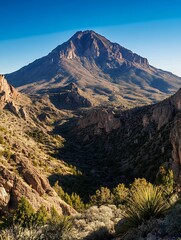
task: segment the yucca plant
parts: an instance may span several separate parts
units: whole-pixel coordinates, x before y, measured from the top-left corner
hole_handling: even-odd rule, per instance
[[[135,227],[139,225],[143,222],[150,219],[151,218],[155,217],[155,218],[160,216],[168,209],[169,205],[163,197],[163,193],[161,189],[159,187],[155,186],[150,183],[147,182],[147,184],[133,186],[130,191],[130,195],[128,201],[128,207],[126,213],[126,221],[130,226]]]

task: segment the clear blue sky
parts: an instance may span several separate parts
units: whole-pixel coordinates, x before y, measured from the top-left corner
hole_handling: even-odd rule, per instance
[[[148,59],[151,65],[170,71],[181,76],[181,0],[174,0],[170,1],[162,0],[123,0],[55,0],[1,0],[0,29],[0,73],[6,73],[14,71],[38,58],[47,54],[54,48],[72,36],[76,31],[81,30],[92,29],[103,35],[112,41],[116,42]]]

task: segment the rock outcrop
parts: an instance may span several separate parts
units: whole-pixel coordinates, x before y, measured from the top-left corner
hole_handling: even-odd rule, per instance
[[[22,117],[25,121],[27,117],[27,115],[25,109],[22,107],[24,106],[18,106],[20,105],[19,101],[21,101],[21,95],[13,86],[9,85],[7,81],[4,76],[5,75],[0,75],[0,108],[3,109],[7,109],[14,114],[19,117]]]
[[[91,101],[87,98],[86,98],[84,93],[78,88],[76,84],[72,83],[58,90],[61,91],[57,94],[50,94],[50,99],[51,101],[57,108],[62,109],[75,109],[85,107],[91,107],[92,105]]]
[[[152,115],[151,120],[152,121],[154,121],[157,125],[158,130],[163,126],[169,122],[176,114],[180,109],[181,111],[181,89],[179,89],[173,96],[160,103],[154,106]]]
[[[54,206],[59,214],[65,214],[69,215],[77,212],[57,196],[57,193],[49,186],[48,180],[29,163],[25,160],[20,162],[20,167],[19,171],[20,175],[4,166],[1,162],[0,167],[0,210],[3,211],[12,208],[16,208],[19,200],[24,196],[32,205],[36,211],[40,206],[44,205],[49,213],[51,209]]]
[[[30,185],[32,188],[38,192],[40,196],[47,193],[48,195],[54,194],[47,179],[43,177],[42,176],[38,170],[30,164],[27,160],[24,160],[20,162],[19,167],[19,171],[26,183]]]
[[[105,110],[106,109],[96,109],[98,110],[93,110],[89,112],[86,116],[78,120],[78,127],[81,129],[83,129],[89,126],[93,126],[94,128],[94,134],[100,134],[101,132],[101,130],[103,130],[107,133],[111,132],[113,130],[118,129],[121,125],[119,118],[115,117],[115,116],[114,112]]]
[[[0,105],[2,109],[6,104],[10,102],[15,101],[18,99],[18,95],[19,95],[17,91],[10,85],[9,85],[7,81],[3,75],[0,75]]]

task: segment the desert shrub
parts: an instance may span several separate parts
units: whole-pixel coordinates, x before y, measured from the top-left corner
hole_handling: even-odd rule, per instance
[[[61,216],[60,216],[54,207],[52,207],[51,210],[51,215],[49,221],[50,224],[55,224],[60,221]]]
[[[26,133],[29,137],[33,138],[36,142],[44,144],[46,143],[47,137],[44,132],[37,129],[32,129],[31,131],[27,131]]]
[[[37,240],[41,240],[38,237],[37,231],[39,230],[34,227],[28,228],[24,228],[18,225],[14,225],[10,227],[2,230],[0,232],[0,240],[32,240],[36,239]]]
[[[79,195],[75,193],[72,193],[70,197],[72,204],[73,208],[74,208],[78,211],[82,211],[85,207],[85,206],[81,199]]]
[[[121,204],[124,204],[126,201],[129,193],[129,189],[124,186],[126,185],[122,184],[119,184],[117,187],[112,190],[113,194],[113,196],[114,200],[113,200],[115,205],[118,206]]]
[[[67,216],[61,216],[59,219],[59,221],[53,224],[51,222],[44,227],[42,228],[41,233],[41,239],[52,240],[57,240],[62,239],[60,240],[72,239],[70,238],[69,237],[70,233],[73,226],[72,218]]]
[[[10,225],[14,224],[24,228],[30,228],[34,225],[45,225],[49,219],[49,216],[45,207],[43,206],[42,206],[35,212],[31,205],[26,199],[25,197],[22,197],[19,202],[18,205],[17,209],[13,211],[9,218],[7,218],[7,221],[9,225]]]
[[[58,181],[56,181],[53,187],[54,189],[57,193],[60,198],[63,198],[65,193],[63,189],[59,184]]]
[[[141,224],[141,223],[154,217],[158,217],[164,213],[168,208],[169,206],[167,202],[163,197],[163,193],[161,189],[159,187],[155,186],[143,179],[136,179],[134,183],[132,184],[128,201],[128,206],[126,210],[126,218],[128,225],[133,226],[137,226]]]
[[[174,178],[173,171],[170,169],[165,168],[167,167],[162,166],[161,165],[157,174],[156,181],[157,185],[161,186],[166,197],[168,197],[173,193],[174,189]]]
[[[30,227],[23,227],[19,225],[13,225],[10,227],[6,229],[0,231],[0,240],[36,240],[59,240],[59,239],[63,240],[70,239],[69,236],[69,232],[71,231],[72,225],[72,220],[68,217],[61,217],[58,222],[57,222],[53,224],[50,222],[47,224],[43,226],[38,226],[35,224]]]
[[[31,205],[26,199],[25,197],[22,197],[19,202],[18,205],[18,206],[13,215],[13,221],[14,223],[19,225],[23,227],[31,227],[35,220],[35,212]]]
[[[58,182],[56,182],[54,186],[55,191],[57,192],[58,196],[68,204],[78,211],[80,211],[84,210],[85,206],[85,205],[78,194],[73,192],[69,195],[68,193],[65,193],[61,186],[58,185]]]
[[[100,189],[96,190],[96,192],[94,196],[93,194],[90,198],[90,201],[91,205],[95,205],[100,206],[105,204],[109,204],[113,203],[113,196],[110,190],[111,189],[109,189],[106,187],[101,187]]]
[[[34,215],[34,223],[37,225],[45,225],[47,222],[49,218],[49,216],[45,207],[43,206],[42,205]]]
[[[114,205],[103,205],[99,207],[97,206],[92,206],[90,207],[81,214],[79,214],[74,218],[73,223],[73,227],[70,235],[70,239],[77,239],[75,240],[84,239],[107,239],[114,234],[114,225],[123,217],[122,212],[122,210],[121,210]]]

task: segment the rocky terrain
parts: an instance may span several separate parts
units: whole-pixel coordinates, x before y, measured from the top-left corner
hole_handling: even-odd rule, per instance
[[[12,213],[16,216],[19,204],[23,197],[32,205],[21,216],[24,222],[16,221],[16,225],[4,232],[0,230],[0,238],[5,239],[34,239],[90,239],[128,239],[178,239],[180,232],[181,206],[179,198],[181,190],[181,79],[173,74],[155,68],[149,65],[148,60],[115,43],[111,42],[93,31],[78,32],[69,40],[56,48],[46,56],[11,74],[7,75],[10,85],[4,76],[0,74],[0,210],[1,214],[0,225],[2,229],[8,222],[3,220],[5,216]],[[124,230],[126,220],[129,220],[129,207],[133,205],[135,201],[136,215],[130,216],[139,220],[136,227],[131,225],[128,230]],[[31,217],[38,216],[32,228],[24,223],[30,220],[29,216],[24,216],[31,210]],[[141,223],[137,209],[146,198],[146,204],[141,210]],[[158,206],[152,211],[150,202]],[[157,215],[157,208],[166,210]],[[157,182],[159,176],[163,177],[162,182]],[[65,218],[61,215],[69,215],[73,217]],[[43,205],[46,209],[41,213]],[[147,197],[153,192],[153,197]]]
[[[28,94],[43,93],[51,91],[57,96],[61,93],[61,88],[74,82],[83,92],[79,93],[82,97],[86,96],[95,105],[111,105],[131,107],[138,105],[150,104],[162,100],[175,92],[180,87],[181,79],[171,73],[155,68],[149,64],[148,60],[117,44],[111,42],[104,37],[92,31],[79,31],[66,42],[57,47],[45,57],[36,60],[28,65],[13,73],[6,75],[7,79],[14,87],[18,87],[20,91]],[[88,104],[80,104],[80,107]]]
[[[120,182],[128,183],[139,177],[144,177],[150,181],[154,181],[161,164],[168,166],[173,169],[178,184],[180,184],[180,124],[180,118],[181,88],[176,94],[160,103],[153,105],[127,110],[98,108],[81,112],[83,117],[78,116],[63,124],[56,126],[55,130],[56,134],[61,132],[66,141],[64,147],[60,149],[60,155],[68,162],[74,165],[83,172],[86,180],[91,186],[91,191],[93,191],[101,185],[106,186],[113,187]],[[60,181],[64,180],[60,175]],[[72,160],[72,154],[74,157]],[[69,152],[71,148],[71,153]]]
[[[3,75],[0,79],[1,110],[0,114],[1,118],[0,125],[0,199],[0,211],[3,212],[8,211],[8,209],[16,208],[18,203],[22,196],[26,197],[31,203],[34,209],[38,209],[42,204],[46,207],[48,212],[54,206],[60,213],[69,214],[77,212],[69,206],[62,200],[58,196],[54,190],[50,185],[48,180],[46,174],[42,174],[42,167],[44,167],[51,162],[53,168],[53,162],[57,162],[52,157],[50,160],[50,151],[56,149],[56,145],[61,143],[47,135],[48,130],[38,119],[39,114],[38,113],[39,108],[36,105],[32,106],[32,101],[27,97],[16,91],[12,86],[8,84]],[[61,167],[64,164],[58,163],[56,164]],[[46,149],[46,145],[45,141],[47,141],[48,149]],[[65,171],[69,171],[67,166]]]

